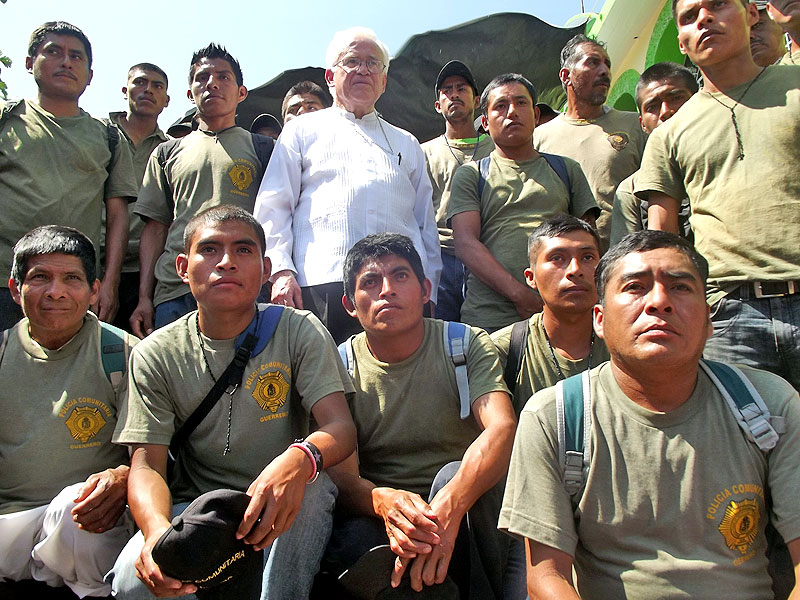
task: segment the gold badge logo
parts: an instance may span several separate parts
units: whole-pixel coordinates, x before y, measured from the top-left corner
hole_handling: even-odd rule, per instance
[[[615,150],[620,151],[626,147],[629,142],[629,137],[627,133],[623,132],[616,132],[608,135],[607,138],[611,145]]]
[[[740,551],[744,556],[757,536],[760,517],[759,507],[756,499],[746,500],[739,502],[731,501],[726,509],[718,529],[725,539],[726,543],[730,549]]]
[[[251,170],[246,164],[236,163],[230,170],[228,174],[233,184],[240,192],[250,187],[253,182],[253,175]]]
[[[65,423],[74,439],[84,443],[96,436],[99,431],[107,424],[98,408],[86,407],[76,407],[67,419]]]
[[[290,386],[280,371],[274,371],[265,374],[258,377],[255,387],[251,395],[256,400],[263,410],[269,410],[272,414],[284,406]]]

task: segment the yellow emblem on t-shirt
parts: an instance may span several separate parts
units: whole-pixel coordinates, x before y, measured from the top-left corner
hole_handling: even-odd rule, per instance
[[[284,406],[290,386],[280,371],[274,371],[259,376],[251,395],[256,400],[263,410],[269,410],[272,414]]]
[[[607,138],[610,144],[615,150],[620,151],[626,147],[630,140],[629,135],[625,132],[615,132],[608,134]]]
[[[758,527],[760,519],[759,503],[754,499],[746,499],[739,502],[731,501],[727,508],[718,528],[730,549],[740,551],[744,556],[758,535]]]
[[[245,164],[241,163],[237,163],[229,170],[228,174],[233,184],[240,192],[250,187],[253,182],[253,174],[251,168]]]
[[[84,443],[96,436],[99,431],[107,424],[98,408],[88,407],[76,407],[67,419],[65,423],[74,439]]]

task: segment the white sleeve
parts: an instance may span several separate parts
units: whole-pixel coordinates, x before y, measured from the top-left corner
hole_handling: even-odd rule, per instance
[[[293,235],[293,217],[300,195],[302,168],[300,142],[300,134],[295,126],[285,128],[276,143],[259,189],[254,208],[254,216],[263,227],[266,238],[266,254],[272,262],[272,273],[287,269],[297,272],[292,259]]]
[[[419,144],[414,140],[414,158],[415,166],[411,173],[411,182],[416,192],[414,215],[420,231],[420,235],[424,250],[424,255],[422,259],[426,277],[430,280],[432,285],[431,300],[436,304],[439,279],[442,270],[441,251],[436,220],[433,208],[432,197],[432,186],[427,170],[425,156]]]

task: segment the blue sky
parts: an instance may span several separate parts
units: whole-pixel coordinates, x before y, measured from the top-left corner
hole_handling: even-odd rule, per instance
[[[246,87],[257,87],[289,68],[323,65],[325,49],[335,31],[356,25],[372,27],[394,55],[413,34],[448,28],[494,12],[526,12],[560,27],[581,10],[581,0],[508,0],[502,3],[469,1],[465,2],[433,2],[422,0],[402,0],[398,2],[365,2],[358,8],[351,2],[293,1],[271,2],[208,0],[141,0],[134,2],[80,0],[73,2],[49,0],[8,0],[0,6],[0,49],[14,61],[10,69],[3,69],[0,76],[8,85],[10,98],[33,97],[36,91],[32,76],[25,71],[24,62],[30,32],[46,20],[66,20],[82,28],[92,42],[94,57],[94,79],[81,99],[80,105],[95,116],[103,116],[111,110],[124,110],[126,106],[121,93],[128,67],[138,62],[152,62],[162,67],[169,75],[171,102],[159,122],[164,128],[191,106],[186,96],[188,63],[193,51],[213,41],[224,44],[242,65]],[[603,0],[584,0],[585,11],[601,10]]]

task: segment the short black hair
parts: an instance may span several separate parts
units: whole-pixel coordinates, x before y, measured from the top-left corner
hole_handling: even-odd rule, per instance
[[[637,107],[640,113],[642,112],[641,101],[640,95],[643,89],[652,82],[667,79],[678,81],[694,94],[699,90],[699,85],[692,72],[685,66],[672,62],[667,61],[654,64],[644,71],[641,75],[637,83],[635,90],[635,99]]]
[[[281,115],[285,122],[289,99],[292,97],[301,94],[313,94],[319,99],[321,104],[326,108],[332,106],[332,98],[321,86],[310,80],[305,80],[297,83],[288,89],[283,99],[281,109]]]
[[[192,217],[185,227],[183,236],[184,252],[189,253],[194,235],[200,227],[209,227],[228,222],[242,222],[252,229],[259,243],[262,256],[265,252],[266,244],[265,234],[263,228],[251,213],[239,207],[229,204],[223,204],[205,210]]]
[[[189,73],[189,82],[191,85],[198,64],[203,58],[210,59],[222,59],[227,61],[230,65],[235,75],[236,81],[238,86],[243,86],[243,74],[239,62],[222,46],[215,43],[210,43],[209,45],[195,52],[192,57]]]
[[[516,73],[506,73],[497,76],[489,82],[482,92],[480,100],[480,111],[484,116],[488,116],[489,95],[495,89],[501,86],[511,83],[520,83],[525,87],[531,96],[532,105],[535,106],[537,99],[537,93],[534,85],[527,78],[520,74]]]
[[[396,233],[378,233],[367,236],[356,243],[347,253],[343,267],[344,293],[352,303],[354,297],[357,276],[365,262],[385,256],[395,255],[408,261],[421,286],[424,285],[425,277],[421,259],[410,238],[404,235]]]
[[[561,236],[574,231],[582,231],[592,236],[597,247],[598,253],[600,252],[601,245],[599,236],[595,228],[585,221],[572,215],[562,214],[551,218],[542,223],[529,234],[527,248],[529,259],[532,253],[538,253],[542,238],[552,238]],[[535,261],[531,258],[531,265]]]
[[[626,256],[632,253],[641,253],[664,248],[671,248],[680,252],[689,258],[694,265],[701,278],[704,288],[708,277],[708,263],[704,257],[696,251],[692,243],[682,237],[668,232],[653,230],[643,230],[631,233],[625,236],[602,257],[595,272],[595,280],[599,303],[604,304],[606,288],[616,263]]]
[[[143,70],[157,73],[163,77],[165,83],[168,88],[168,77],[165,71],[153,63],[143,62],[134,65],[129,68],[128,73],[128,77],[129,79],[134,70],[139,69]]]
[[[61,254],[78,257],[81,263],[89,286],[93,284],[96,278],[96,254],[94,246],[86,235],[74,228],[57,225],[44,225],[31,230],[18,240],[13,249],[13,262],[11,272],[11,277],[19,287],[23,284],[28,270],[28,261],[32,258],[39,256],[53,254]]]
[[[44,23],[35,29],[30,36],[28,50],[28,56],[32,58],[35,56],[48,34],[61,35],[68,35],[77,38],[83,45],[87,56],[89,69],[91,68],[93,58],[91,45],[87,37],[81,29],[65,21],[50,21]]]

